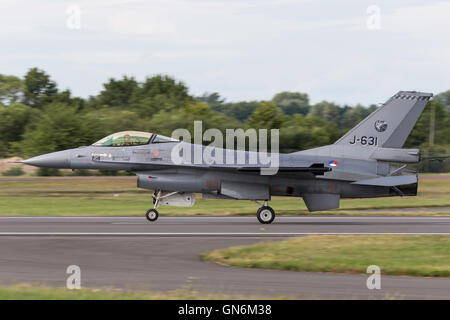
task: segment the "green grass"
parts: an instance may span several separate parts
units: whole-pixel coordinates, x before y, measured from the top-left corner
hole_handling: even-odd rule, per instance
[[[220,300],[243,299],[259,299],[258,297],[223,294],[219,293],[206,293],[196,291],[189,287],[171,291],[164,293],[140,292],[125,291],[117,289],[87,289],[71,290],[64,288],[54,288],[42,286],[33,286],[25,284],[10,286],[0,286],[0,300],[195,300],[199,299],[206,300]]]
[[[152,206],[151,192],[137,188],[135,180],[60,180],[6,181],[0,179],[0,215],[105,215],[136,216],[143,215],[147,209]],[[374,209],[432,206],[436,207],[450,206],[450,176],[446,175],[443,179],[423,179],[419,185],[419,195],[415,197],[400,197],[361,199],[345,199],[341,201],[341,209],[330,211],[314,213],[312,214],[331,214],[398,215],[405,214],[412,215],[425,214],[421,212],[403,212],[359,213],[357,209]],[[163,215],[254,215],[257,208],[255,204],[249,201],[217,200],[203,199],[197,194],[197,203],[192,207],[161,207],[159,211]],[[270,203],[278,214],[309,214],[301,198],[281,197],[274,197]],[[426,215],[448,215],[448,212],[427,212]]]
[[[356,273],[365,275],[367,266],[372,265],[380,266],[382,274],[391,275],[401,275],[435,277],[450,277],[450,236],[426,235],[386,235],[352,236],[347,235],[331,236],[322,235],[291,238],[280,242],[265,242],[249,246],[234,247],[203,253],[200,257],[208,261],[235,267],[255,268],[315,272]]]

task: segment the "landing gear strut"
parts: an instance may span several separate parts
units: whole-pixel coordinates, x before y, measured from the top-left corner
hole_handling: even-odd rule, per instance
[[[153,201],[154,207],[153,209],[149,209],[146,213],[146,217],[149,221],[153,222],[157,220],[159,215],[157,210],[156,210],[158,206],[160,198],[161,198],[161,190],[155,190],[155,191],[152,197],[153,197]]]
[[[257,211],[257,218],[260,223],[265,224],[269,224],[273,222],[275,218],[275,213],[273,209],[269,206],[268,205],[268,201],[265,201],[263,206],[260,207]]]

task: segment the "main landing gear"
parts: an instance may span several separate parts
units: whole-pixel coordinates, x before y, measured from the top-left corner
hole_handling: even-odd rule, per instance
[[[260,223],[265,224],[269,224],[273,222],[275,218],[275,213],[273,209],[269,206],[268,207],[268,202],[266,199],[263,206],[259,206],[261,207],[257,210],[257,218]],[[259,203],[255,201],[258,205],[259,205]]]
[[[268,200],[264,200],[264,205],[259,204],[256,200],[253,201],[260,207],[257,211],[257,218],[260,223],[265,224],[269,224],[273,222],[275,218],[275,213],[273,209],[268,205]],[[157,220],[159,215],[157,209],[161,199],[166,197],[175,193],[170,193],[169,195],[163,196],[161,190],[155,190],[153,196],[153,200],[154,208],[150,209],[146,212],[146,217],[149,221],[153,222]]]
[[[146,213],[146,218],[150,221],[152,222],[157,220],[157,219],[159,215],[157,210],[155,209],[149,209]]]
[[[155,190],[155,191],[152,197],[153,197],[153,201],[154,207],[153,209],[149,209],[146,213],[146,217],[149,221],[153,222],[157,220],[159,215],[157,209],[161,196],[161,190]]]

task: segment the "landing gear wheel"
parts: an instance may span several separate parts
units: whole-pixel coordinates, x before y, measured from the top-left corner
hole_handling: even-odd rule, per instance
[[[153,221],[152,222],[157,220],[159,215],[157,210],[155,209],[149,209],[146,213],[146,217],[149,221]]]
[[[263,206],[259,208],[257,212],[257,218],[261,224],[268,224],[272,223],[275,218],[275,213],[273,209],[269,206]]]

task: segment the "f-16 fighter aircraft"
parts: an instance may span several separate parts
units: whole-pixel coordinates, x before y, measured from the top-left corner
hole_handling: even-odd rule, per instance
[[[278,160],[275,174],[265,174],[261,172],[270,166],[259,158],[261,152],[233,150],[190,143],[153,133],[130,131],[115,133],[91,145],[47,154],[27,159],[23,163],[40,167],[82,169],[126,170],[137,174],[137,187],[153,190],[153,206],[145,215],[150,222],[158,219],[158,205],[191,206],[195,203],[195,194],[202,194],[203,198],[251,200],[258,204],[257,217],[262,224],[269,224],[275,219],[275,212],[268,204],[272,196],[302,197],[309,211],[319,211],[339,208],[340,198],[364,198],[398,196],[413,196],[417,194],[418,178],[416,172],[406,168],[406,164],[420,162],[419,149],[401,149],[432,94],[412,91],[400,91],[333,144],[312,149],[287,154],[269,153],[265,156],[276,156]],[[205,161],[204,157],[199,161],[192,161],[188,156],[197,153],[206,154],[215,159],[232,159],[224,163]]]

